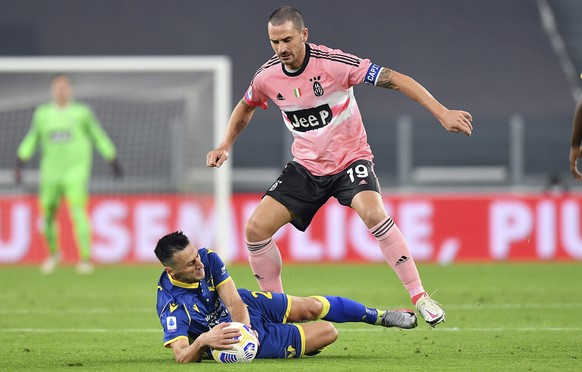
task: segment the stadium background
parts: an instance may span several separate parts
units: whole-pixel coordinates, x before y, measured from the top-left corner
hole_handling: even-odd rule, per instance
[[[505,1],[469,2],[457,0],[403,1],[299,1],[292,3],[301,10],[310,31],[310,41],[336,47],[408,74],[423,84],[446,106],[472,112],[476,132],[469,138],[445,133],[426,111],[397,93],[357,86],[356,94],[376,159],[376,170],[384,187],[387,206],[405,232],[414,255],[421,261],[554,260],[578,260],[582,258],[582,220],[580,187],[571,181],[567,167],[568,147],[574,103],[581,85],[564,71],[564,55],[557,54],[540,16],[540,4],[549,4],[559,22],[558,28],[575,71],[582,71],[578,50],[570,47],[582,45],[580,31],[570,25],[571,17],[582,14],[578,1]],[[166,56],[227,55],[232,61],[232,105],[239,100],[256,69],[272,55],[266,35],[266,19],[274,8],[287,3],[278,1],[228,2],[155,1],[41,2],[24,0],[0,2],[0,56]],[[235,146],[233,161],[235,260],[244,260],[241,232],[246,215],[289,158],[290,136],[280,122],[279,111],[272,107],[266,112],[259,112]],[[286,228],[277,236],[286,261],[381,261],[351,212],[328,203],[306,235]],[[151,247],[157,236],[182,224],[177,219],[185,205],[166,190],[157,200],[164,210],[161,216],[139,226],[127,219],[116,226],[117,235],[110,235],[106,226],[96,226],[96,261],[101,262],[152,262]],[[35,226],[34,188],[21,188],[4,181],[0,187],[2,206],[1,263],[38,262],[45,254]],[[400,174],[397,149],[398,121],[407,116],[414,123],[412,142],[413,170],[440,170],[440,177],[425,180],[417,173]],[[512,160],[511,122],[517,118],[524,123],[523,163],[516,173]],[[100,180],[107,179],[107,168],[96,158],[92,215],[100,209],[100,201],[115,195],[115,189],[99,188]],[[143,209],[140,194],[124,190],[122,201],[131,215]],[[9,170],[15,161],[13,147],[1,146],[1,170]],[[194,240],[205,245],[212,241],[203,219],[194,221],[200,234]],[[21,204],[32,210],[25,217],[27,229],[14,229]],[[70,232],[65,220],[64,230],[66,258],[72,259]],[[31,237],[23,250],[18,247],[18,231]],[[111,134],[120,151],[122,164],[125,144]],[[464,176],[455,178],[457,168],[463,166]],[[102,119],[105,127],[114,133],[118,130]],[[1,97],[9,97],[11,92],[0,88]]]

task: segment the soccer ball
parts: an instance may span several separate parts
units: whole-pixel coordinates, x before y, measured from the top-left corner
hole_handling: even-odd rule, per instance
[[[238,328],[241,334],[238,338],[238,344],[234,344],[231,348],[222,350],[212,349],[211,354],[216,361],[220,363],[244,363],[251,362],[255,357],[257,353],[259,344],[254,332],[245,324],[237,322],[230,322],[230,325],[225,329],[234,328]]]

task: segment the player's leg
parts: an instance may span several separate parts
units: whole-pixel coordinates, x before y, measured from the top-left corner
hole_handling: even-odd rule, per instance
[[[58,224],[56,220],[57,213],[61,198],[61,191],[58,184],[53,184],[41,183],[39,190],[39,202],[42,215],[42,232],[49,250],[49,256],[43,263],[40,270],[45,273],[52,273],[60,261],[60,254],[58,248]]]
[[[302,324],[300,325],[305,336],[305,342],[304,355],[311,356],[318,354],[324,350],[328,346],[337,340],[338,336],[338,332],[332,323],[320,321],[318,322],[314,322]]]
[[[273,238],[272,237],[279,228],[291,221],[292,215],[289,210],[276,200],[269,196],[265,196],[254,211],[247,223],[245,231],[245,238],[249,254],[249,263],[261,290],[272,292],[283,292],[281,277],[282,261],[280,252]]]
[[[77,266],[77,271],[82,274],[88,274],[92,272],[93,268],[90,262],[90,246],[91,234],[90,223],[87,211],[88,192],[86,182],[72,182],[66,186],[65,192],[72,221],[79,255],[79,262]]]
[[[238,291],[242,300],[247,306],[251,321],[252,328],[258,332],[260,343],[257,358],[298,358],[304,355],[314,355],[326,346],[334,342],[337,337],[337,332],[331,324],[324,322],[317,322],[302,324],[288,324],[294,307],[292,297],[286,294],[257,291],[250,291],[239,287]],[[315,299],[310,299],[315,303]],[[302,306],[297,304],[297,308]]]
[[[314,215],[321,205],[327,200],[317,188],[317,184],[313,182],[313,178],[306,169],[296,163],[292,162],[287,165],[278,179],[266,193],[248,221],[245,230],[245,238],[249,254],[249,262],[261,290],[272,292],[283,292],[281,277],[282,262],[280,253],[273,236],[281,227],[290,222],[299,230],[304,231],[310,223]]]
[[[425,320],[432,326],[444,321],[445,314],[438,304],[429,298],[423,288],[417,268],[402,234],[394,222],[388,215],[384,207],[377,178],[373,170],[373,164],[369,161],[361,160],[353,163],[347,169],[335,176],[334,183],[335,191],[334,195],[342,205],[350,206],[355,210],[377,240],[381,251],[385,259],[397,275],[409,294],[413,302]]]
[[[305,355],[316,355],[337,339],[338,333],[334,326],[330,323],[321,321],[302,324],[285,324],[274,322],[265,321],[259,324],[253,324],[253,329],[257,330],[260,342],[256,357],[258,359],[284,359],[299,358]]]
[[[321,319],[336,323],[353,322],[361,322],[373,325],[380,325],[386,327],[396,327],[406,329],[410,329],[416,327],[417,321],[415,314],[409,310],[381,310],[374,308],[370,308],[358,302],[345,297],[333,296],[321,296],[301,297],[291,296],[291,308],[289,313],[288,320],[292,322],[303,322]]]
[[[445,314],[441,307],[427,295],[423,287],[415,262],[411,255],[403,235],[398,227],[385,211],[380,194],[373,191],[364,191],[357,194],[352,201],[352,206],[377,240],[382,254],[397,275],[408,292],[413,302],[425,320],[433,326],[445,320]]]
[[[424,292],[417,268],[402,234],[394,222],[387,214],[384,208],[381,196],[379,193],[372,191],[363,191],[354,196],[351,206],[355,210],[377,240],[383,255],[386,260],[394,270],[409,293],[411,297]]]

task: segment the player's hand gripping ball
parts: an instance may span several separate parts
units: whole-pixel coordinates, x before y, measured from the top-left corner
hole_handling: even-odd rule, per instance
[[[241,335],[238,339],[238,343],[233,345],[231,348],[222,350],[214,349],[211,350],[211,354],[216,361],[220,363],[244,363],[251,362],[255,357],[257,353],[259,343],[254,333],[247,325],[237,322],[230,322],[230,325],[224,329],[236,328],[240,331]]]

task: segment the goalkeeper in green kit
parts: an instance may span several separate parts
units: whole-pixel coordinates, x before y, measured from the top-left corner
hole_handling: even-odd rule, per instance
[[[43,218],[43,233],[51,253],[40,269],[46,273],[53,272],[60,261],[58,242],[56,216],[62,197],[66,197],[73,226],[80,259],[77,269],[79,273],[87,274],[93,271],[90,260],[91,229],[87,212],[88,192],[88,185],[91,173],[93,144],[103,158],[111,164],[116,177],[120,177],[122,173],[116,158],[116,148],[95,117],[90,107],[84,104],[72,101],[72,84],[68,75],[60,74],[52,78],[51,87],[53,102],[40,105],[35,110],[30,129],[18,148],[18,157],[15,172],[15,181],[21,183],[21,165],[33,156],[38,146],[41,150],[39,193],[40,205]]]

